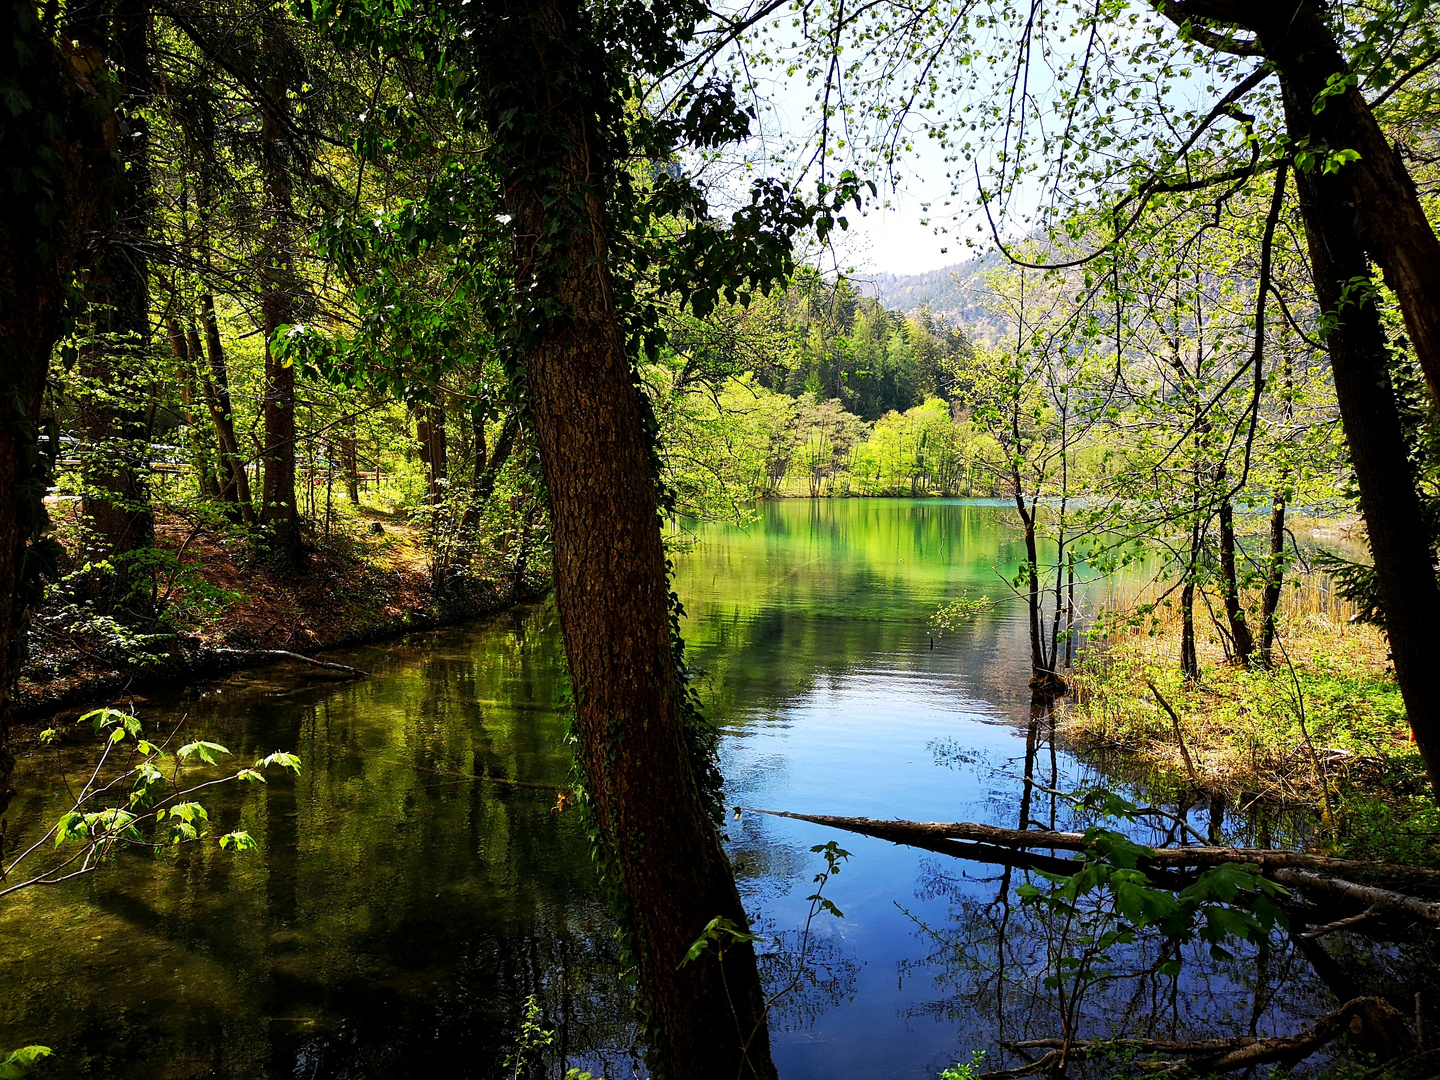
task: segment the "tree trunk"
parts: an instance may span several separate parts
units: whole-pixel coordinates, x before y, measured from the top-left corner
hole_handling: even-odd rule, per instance
[[[1420,202],[1414,182],[1359,90],[1353,86],[1327,97],[1317,113],[1321,92],[1348,76],[1348,68],[1318,0],[1283,5],[1245,4],[1241,24],[1252,26],[1283,79],[1287,101],[1287,123],[1293,143],[1306,135],[1320,152],[1352,149],[1361,156],[1328,176],[1325,183],[1336,189],[1333,198],[1348,209],[1341,221],[1354,224],[1355,237],[1383,271],[1385,282],[1395,293],[1433,399],[1440,400],[1440,243]],[[1323,172],[1318,161],[1312,172]]]
[[[1326,153],[1354,149],[1360,156],[1332,173],[1336,201],[1349,207],[1345,226],[1383,271],[1387,285],[1394,291],[1433,398],[1440,403],[1440,305],[1434,283],[1440,280],[1440,241],[1432,228],[1405,165],[1376,120],[1359,89],[1346,83],[1351,74],[1326,17],[1333,18],[1323,0],[1300,0],[1286,4],[1253,3],[1242,0],[1158,0],[1162,11],[1179,26],[1195,20],[1211,20],[1256,33],[1261,52],[1280,75],[1287,99],[1287,125],[1292,147],[1308,137],[1310,147],[1319,157],[1312,171],[1321,171]]]
[[[290,45],[274,14],[263,15],[262,40],[270,60],[265,80],[265,99],[261,107],[260,162],[264,193],[265,229],[262,274],[263,285],[262,312],[265,353],[263,480],[261,520],[270,528],[271,558],[280,569],[293,572],[303,566],[300,513],[296,490],[295,370],[293,364],[280,356],[275,344],[277,328],[294,322],[302,288],[294,263],[295,224],[292,202],[291,158],[296,148],[287,140],[278,110],[284,108],[291,91]]]
[[[236,433],[226,360],[220,337],[212,293],[201,292],[199,297],[209,371],[207,383],[207,402],[210,406],[221,453],[223,483],[222,495],[237,505],[241,519],[245,524],[254,524],[256,519],[246,462],[240,450]]]
[[[1036,689],[1043,688],[1052,676],[1048,669],[1044,652],[1041,622],[1041,599],[1038,569],[1038,551],[1033,510],[1027,510],[1020,474],[1017,468],[1012,475],[1012,482],[1015,487],[1015,502],[1022,524],[1026,552],[1027,614],[1032,667],[1031,686]]]
[[[427,504],[437,506],[443,498],[447,470],[446,415],[443,406],[436,404],[422,404],[416,407],[416,436],[422,461],[426,467]]]
[[[1260,662],[1267,671],[1273,666],[1273,647],[1277,630],[1277,613],[1286,575],[1285,542],[1286,537],[1285,522],[1288,495],[1291,482],[1290,448],[1287,447],[1277,486],[1272,493],[1272,507],[1269,526],[1269,547],[1264,576],[1265,580],[1261,609],[1261,633],[1259,647]],[[1282,342],[1282,370],[1284,413],[1287,423],[1293,420],[1293,397],[1294,387],[1293,366],[1290,351]]]
[[[81,350],[78,368],[82,387],[77,422],[85,440],[81,466],[85,481],[81,502],[84,560],[109,569],[96,570],[84,587],[85,595],[100,611],[143,618],[150,614],[151,603],[131,565],[133,554],[154,545],[154,520],[149,491],[150,430],[145,404],[151,384],[145,369],[150,336],[147,245],[153,216],[148,127],[140,110],[151,84],[147,10],[131,1],[82,30],[108,53],[120,75],[127,116],[120,143],[123,166],[116,179],[116,217],[102,236],[89,278],[89,332],[92,339]]]
[[[299,513],[296,491],[296,444],[294,368],[278,356],[274,346],[275,328],[291,322],[289,298],[282,287],[268,292],[263,301],[263,330],[265,338],[265,382],[262,412],[264,427],[263,475],[261,521],[271,528],[271,556],[277,565],[286,570],[298,569],[302,560]]]
[[[222,493],[214,471],[209,439],[201,431],[194,404],[197,361],[201,360],[198,351],[191,352],[191,341],[181,329],[178,319],[172,315],[166,315],[165,320],[171,352],[176,364],[192,460],[197,471],[199,489],[204,499],[219,500]],[[194,334],[194,345],[198,348],[198,334]]]
[[[351,505],[359,505],[359,473],[357,439],[353,429],[353,417],[349,419],[352,426],[350,430],[339,438],[339,442],[342,470],[347,498]]]
[[[6,813],[13,793],[10,782],[13,760],[8,748],[12,687],[25,660],[29,609],[38,597],[55,551],[44,501],[50,473],[37,434],[51,351],[63,332],[68,287],[85,239],[113,191],[111,155],[118,145],[115,121],[91,77],[104,66],[98,49],[71,46],[68,33],[53,41],[42,27],[33,4],[0,5],[0,69],[29,106],[0,122],[0,161],[7,163],[0,187],[9,202],[0,221],[0,819]],[[3,848],[4,822],[0,820],[0,844]]]
[[[1249,667],[1254,649],[1253,637],[1246,622],[1244,610],[1240,602],[1236,562],[1236,545],[1233,518],[1233,507],[1229,498],[1222,496],[1218,510],[1221,570],[1225,609],[1236,662],[1243,667]]]
[[[208,375],[204,350],[197,322],[192,314],[187,314],[184,333],[189,362],[186,372],[187,383],[186,394],[193,393],[192,387],[198,384],[199,389],[212,423],[208,446],[203,440],[197,445],[205,448],[196,451],[206,463],[214,486],[213,498],[226,501],[229,489],[228,501],[234,503],[233,484],[227,484],[228,468],[219,434],[214,425],[215,394],[212,382]],[[198,425],[191,430],[198,431]]]
[[[1368,290],[1353,290],[1349,283],[1369,278],[1370,266],[1353,224],[1357,215],[1347,177],[1317,169],[1296,172],[1300,206],[1305,225],[1315,289],[1321,309],[1337,321],[1326,342],[1345,436],[1354,468],[1396,673],[1412,730],[1436,796],[1440,798],[1440,695],[1434,694],[1432,628],[1440,597],[1432,554],[1389,375],[1387,343],[1378,312]],[[1310,89],[1285,83],[1286,118],[1292,133],[1303,133],[1312,119]]]
[[[1180,602],[1182,623],[1180,667],[1187,681],[1198,681],[1200,673],[1195,633],[1194,608],[1195,587],[1192,568],[1182,589]]]
[[[675,659],[667,576],[647,427],[608,264],[606,193],[616,166],[597,116],[610,113],[615,92],[606,60],[576,0],[521,5],[492,0],[486,14],[502,32],[476,46],[514,240],[517,294],[527,311],[523,363],[553,524],[555,589],[576,709],[577,749],[587,803],[639,975],[655,1076],[692,1080],[773,1077],[766,1014],[753,948],[742,939],[685,963],[687,949],[718,916],[743,931],[748,921],[697,774],[697,732],[687,732],[687,706]]]
[[[1266,577],[1262,601],[1262,616],[1259,656],[1262,666],[1267,669],[1273,666],[1272,652],[1276,629],[1276,615],[1284,583],[1286,562],[1284,553],[1286,504],[1283,495],[1278,492],[1273,497],[1269,534],[1269,551],[1266,566]]]
[[[483,506],[493,493],[500,469],[509,457],[520,429],[519,409],[515,408],[506,416],[496,440],[495,446],[488,463],[483,460],[483,428],[477,428],[477,458],[474,495],[477,508]]]

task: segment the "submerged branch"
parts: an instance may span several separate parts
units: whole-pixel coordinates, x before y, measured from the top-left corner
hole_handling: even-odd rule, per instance
[[[260,660],[291,660],[326,669],[339,671],[355,678],[363,678],[371,676],[369,672],[350,666],[323,660],[286,650],[274,649],[263,649],[247,650],[227,648],[210,648],[205,652],[218,656]]]
[[[980,1080],[1012,1080],[1044,1072],[1064,1060],[1124,1050],[1182,1055],[1178,1060],[1156,1060],[1136,1063],[1144,1070],[1160,1076],[1204,1075],[1272,1063],[1293,1064],[1316,1052],[1357,1024],[1376,1032],[1392,1029],[1399,1013],[1382,998],[1362,997],[1350,1000],[1319,1019],[1312,1027],[1294,1036],[1265,1038],[1249,1036],[1193,1043],[1128,1038],[1087,1041],[1069,1041],[1058,1038],[1028,1040],[1001,1044],[1011,1049],[1054,1049],[1034,1062],[1015,1068],[981,1075]]]

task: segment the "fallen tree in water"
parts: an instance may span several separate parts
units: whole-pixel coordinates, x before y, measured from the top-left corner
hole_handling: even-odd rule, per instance
[[[1394,863],[1337,858],[1305,852],[1196,845],[1165,848],[1140,848],[1134,865],[1144,870],[1153,885],[1174,890],[1194,881],[1194,873],[1228,865],[1251,866],[1274,883],[1306,893],[1313,902],[1325,901],[1339,917],[1306,933],[1309,938],[1358,927],[1386,915],[1440,926],[1440,902],[1403,891],[1350,880],[1340,874],[1386,879],[1394,887],[1397,879],[1440,886],[1440,871]],[[1097,835],[1044,829],[1012,829],[971,822],[919,822],[798,813],[736,807],[737,813],[743,811],[804,821],[968,860],[1062,875],[1075,873],[1077,861],[1039,852],[1072,850],[1083,858],[1097,856]]]
[[[926,846],[918,841],[937,839],[972,842],[1000,847],[1086,851],[1094,842],[1083,833],[1036,829],[1012,829],[969,822],[937,823],[807,814],[746,808],[749,812],[794,819],[917,846]],[[1311,869],[1333,873],[1364,873],[1387,877],[1410,877],[1440,883],[1440,870],[1383,862],[1339,858],[1286,850],[1201,846],[1154,849],[1145,861],[1159,867],[1203,867],[1234,863],[1254,865],[1266,870],[1285,868]],[[1435,917],[1440,919],[1440,905],[1436,905]]]

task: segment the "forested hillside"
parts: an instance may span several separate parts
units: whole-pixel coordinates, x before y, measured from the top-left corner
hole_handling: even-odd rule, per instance
[[[987,254],[935,270],[916,274],[868,273],[860,275],[857,284],[861,291],[876,298],[887,307],[906,313],[929,311],[933,317],[967,327],[975,340],[992,345],[1005,330],[993,312],[985,274],[1004,267],[1004,259],[996,252]]]

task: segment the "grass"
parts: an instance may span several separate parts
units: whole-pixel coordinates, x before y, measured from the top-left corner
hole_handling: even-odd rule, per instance
[[[1440,865],[1440,812],[1430,794],[1419,753],[1412,743],[1383,630],[1350,621],[1354,610],[1330,590],[1328,580],[1312,573],[1287,590],[1282,602],[1273,668],[1247,670],[1228,662],[1224,642],[1199,597],[1196,612],[1201,679],[1187,684],[1179,669],[1180,615],[1174,608],[1143,594],[1110,602],[1080,659],[1060,718],[1065,732],[1075,743],[1104,750],[1124,761],[1125,770],[1162,787],[1221,796],[1238,809],[1263,804],[1309,817],[1328,848],[1350,855]],[[1151,683],[1179,720],[1172,719],[1150,687]],[[1210,596],[1209,607],[1221,611],[1219,597]]]

